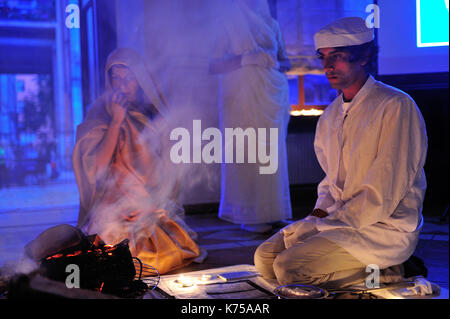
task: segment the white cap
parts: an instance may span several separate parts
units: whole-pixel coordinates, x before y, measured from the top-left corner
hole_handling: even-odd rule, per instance
[[[373,28],[367,28],[365,20],[359,17],[347,17],[335,21],[318,31],[314,36],[315,49],[317,50],[321,48],[332,47],[338,47],[358,45],[372,41],[374,36]]]

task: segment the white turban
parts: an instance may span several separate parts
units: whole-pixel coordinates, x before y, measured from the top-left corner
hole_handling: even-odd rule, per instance
[[[359,17],[347,17],[338,20],[324,27],[314,35],[315,49],[317,50],[321,48],[332,47],[338,47],[358,45],[372,41],[374,37],[374,33],[372,28],[367,28],[365,20]]]

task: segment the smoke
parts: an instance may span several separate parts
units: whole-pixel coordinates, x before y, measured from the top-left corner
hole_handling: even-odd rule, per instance
[[[169,112],[167,116],[155,120],[153,124],[156,130],[143,130],[138,141],[159,158],[150,167],[139,167],[139,171],[152,170],[152,176],[148,185],[144,189],[132,174],[121,185],[133,191],[111,203],[103,203],[93,208],[89,225],[85,232],[101,234],[102,238],[110,244],[114,244],[131,235],[148,234],[156,224],[164,228],[161,218],[167,217],[182,223],[181,219],[184,215],[183,204],[192,203],[218,202],[220,192],[220,164],[190,163],[174,164],[168,155],[175,142],[170,140],[170,132],[175,128],[185,128],[192,133],[193,120],[201,120],[202,127],[220,127],[219,122],[220,114],[219,77],[209,72],[210,64],[217,54],[217,48],[223,46],[223,21],[231,19],[230,9],[234,1],[208,0],[132,1],[116,0],[117,14],[111,18],[116,19],[118,46],[132,48],[141,54],[149,68],[155,81],[162,91],[167,101]],[[108,190],[115,185],[105,185]],[[101,21],[109,25],[111,21]],[[135,215],[136,207],[140,212]]]
[[[149,67],[153,77],[163,92],[170,110],[169,115],[162,119],[155,120],[154,126],[159,128],[155,131],[144,130],[139,138],[141,143],[161,159],[152,163],[152,167],[139,167],[140,171],[150,170],[156,174],[153,184],[141,189],[135,177],[131,175],[122,183],[122,187],[134,190],[125,197],[120,197],[114,202],[104,203],[94,207],[88,227],[84,231],[89,234],[98,233],[108,244],[114,244],[132,234],[148,234],[155,225],[164,226],[161,220],[167,217],[175,220],[181,224],[184,213],[182,205],[192,203],[218,202],[220,193],[220,164],[190,163],[173,164],[169,157],[170,147],[176,142],[169,139],[171,130],[178,127],[186,128],[192,133],[192,120],[201,120],[203,128],[212,127],[220,128],[220,77],[209,73],[210,63],[217,54],[217,47],[223,47],[223,22],[233,23],[230,8],[236,0],[171,0],[167,1],[153,0],[116,0],[115,5],[115,12],[108,7],[99,22],[108,30],[116,28],[117,46],[132,48],[139,52]],[[97,43],[101,47],[111,47],[103,43]],[[112,185],[105,185],[104,189],[112,189]],[[145,213],[135,213],[136,208]],[[109,1],[102,4],[114,3]]]
[[[135,193],[132,201],[144,210],[153,211],[161,208],[166,210],[172,218],[182,214],[182,208],[176,204],[215,202],[219,202],[220,186],[220,164],[201,164],[186,163],[174,164],[169,157],[170,149],[176,142],[169,139],[171,130],[175,128],[185,128],[193,135],[192,124],[194,120],[200,120],[203,128],[213,127],[221,129],[220,115],[222,111],[220,91],[220,76],[210,74],[210,63],[219,56],[223,57],[228,48],[231,52],[228,30],[230,25],[238,38],[233,39],[234,44],[245,38],[249,28],[242,13],[236,10],[245,6],[253,8],[259,14],[270,20],[267,3],[263,0],[208,0],[132,1],[120,0],[116,2],[118,9],[116,14],[118,43],[120,47],[129,47],[139,52],[147,63],[154,78],[162,90],[169,108],[169,113],[165,120],[158,123],[158,132],[143,132],[139,140],[156,154],[163,150],[161,160],[153,164],[152,170],[156,170],[161,175],[158,183],[149,191],[150,197]],[[118,234],[121,228],[120,223],[115,224],[116,217],[127,211],[131,199],[127,197],[114,203],[114,207],[98,207],[98,228],[107,224],[109,229],[115,229],[107,232]],[[138,216],[136,225],[150,224],[154,221],[147,216]],[[247,112],[243,125],[247,125],[252,122]],[[130,176],[129,186],[134,187],[134,177]],[[179,189],[179,194],[174,198],[173,189]],[[264,42],[266,37],[256,32]],[[237,46],[247,49],[252,49],[247,46]],[[241,28],[244,35],[238,35]],[[240,90],[237,94],[247,94]]]
[[[201,120],[204,127],[219,127],[219,77],[209,74],[209,66],[217,47],[223,39],[219,37],[222,26],[219,22],[232,1],[212,0],[199,0],[185,1],[181,0],[159,1],[135,1],[131,2],[122,0],[117,2],[118,9],[127,9],[118,11],[116,18],[117,22],[117,36],[119,46],[130,47],[141,53],[165,95],[171,112],[168,121],[171,127],[183,127],[191,130],[193,119]],[[200,202],[213,202],[218,200],[220,189],[220,166],[214,164],[208,165],[182,164],[180,168],[189,178],[183,179],[183,185],[181,189],[185,202],[191,203]]]
[[[137,171],[147,178],[147,183],[143,184],[134,174],[129,174],[120,184],[121,189],[117,190],[116,179],[104,179],[109,185],[104,184],[102,187],[112,192],[117,191],[116,195],[107,196],[108,200],[101,202],[92,208],[88,225],[83,231],[88,234],[98,234],[109,244],[116,244],[126,238],[130,239],[131,247],[139,241],[140,236],[147,236],[152,234],[155,226],[164,228],[166,218],[177,221],[194,237],[196,236],[182,220],[184,216],[183,204],[188,200],[192,190],[200,188],[204,191],[216,187],[220,182],[220,175],[214,170],[208,169],[206,164],[183,163],[177,164],[173,163],[170,157],[170,150],[174,142],[170,140],[170,133],[174,128],[184,127],[191,131],[192,123],[185,123],[189,115],[188,109],[177,112],[172,112],[166,117],[159,117],[154,120],[151,128],[144,129],[139,136],[138,143],[154,155],[155,160],[151,162],[151,167],[147,166],[135,167]],[[215,164],[217,168],[219,164]]]

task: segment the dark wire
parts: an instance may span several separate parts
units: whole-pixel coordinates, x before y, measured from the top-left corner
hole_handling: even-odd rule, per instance
[[[133,257],[133,259],[135,259],[139,262],[140,266],[139,275],[139,280],[141,280],[142,275],[143,265],[140,259],[136,257]]]

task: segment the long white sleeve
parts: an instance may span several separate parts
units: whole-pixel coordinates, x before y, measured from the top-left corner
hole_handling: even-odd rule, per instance
[[[317,192],[318,197],[314,209],[320,209],[327,212],[327,208],[332,206],[335,202],[335,201],[330,192],[329,187],[328,177],[326,175],[318,185]],[[324,154],[324,147],[323,143],[324,135],[325,128],[323,127],[324,123],[320,118],[317,125],[315,138],[314,143],[314,147],[317,158],[320,165],[325,172],[328,172],[328,167],[327,158]]]
[[[329,191],[329,187],[327,177],[326,177],[319,183],[318,187],[318,191],[317,189],[318,196],[314,209],[320,209],[326,212],[328,208],[334,205],[335,202]]]

